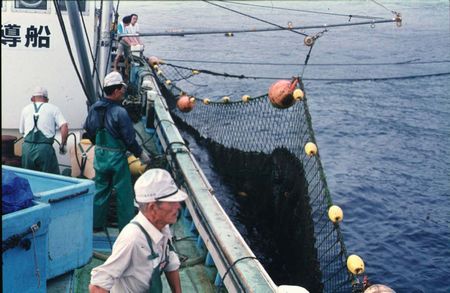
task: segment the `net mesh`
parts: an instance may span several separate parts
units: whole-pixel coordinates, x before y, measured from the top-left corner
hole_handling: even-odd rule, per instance
[[[168,65],[153,66],[154,73],[177,126],[191,134],[208,149],[215,168],[232,188],[243,195],[240,203],[245,212],[242,222],[261,232],[263,237],[277,238],[275,244],[268,247],[276,257],[262,260],[263,265],[270,262],[275,269],[268,269],[269,273],[277,284],[294,284],[303,286],[311,292],[359,292],[354,285],[356,278],[346,268],[347,255],[339,225],[330,221],[328,217],[328,209],[332,204],[319,154],[310,156],[303,150],[306,143],[315,141],[311,120],[306,97],[286,109],[279,109],[272,106],[267,95],[253,97],[246,101],[219,99],[212,101],[190,97],[196,100],[193,110],[187,113],[179,110],[176,104],[179,97],[185,93],[175,83],[180,76],[191,77],[193,72]],[[246,218],[258,220],[246,223]]]

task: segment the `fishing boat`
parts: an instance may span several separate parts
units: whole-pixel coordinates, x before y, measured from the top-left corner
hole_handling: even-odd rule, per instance
[[[181,281],[184,292],[361,292],[364,264],[358,256],[347,254],[339,224],[343,217],[341,209],[332,202],[320,161],[301,79],[280,82],[291,88],[288,101],[273,101],[268,94],[257,97],[244,96],[237,101],[226,97],[214,100],[189,95],[176,83],[176,77],[182,69],[189,76],[200,73],[192,68],[177,68],[154,56],[146,56],[142,45],[128,48],[120,69],[128,83],[128,91],[123,104],[133,121],[140,143],[154,158],[151,167],[166,168],[189,196],[176,223],[172,226],[175,248],[181,259]],[[92,208],[95,189],[93,180],[69,177],[79,161],[76,149],[82,138],[82,126],[89,106],[103,95],[101,80],[111,69],[119,37],[117,33],[118,11],[112,1],[69,1],[21,0],[2,2],[2,149],[8,150],[8,157],[2,158],[2,170],[9,170],[28,180],[34,195],[33,205],[28,208],[2,216],[3,292],[87,292],[91,269],[105,261],[118,234],[117,223],[111,218],[108,229],[92,233]],[[69,142],[76,158],[59,155],[58,160],[66,176],[21,169],[17,159],[21,153],[21,140],[17,128],[21,109],[26,105],[31,91],[37,85],[47,86],[51,103],[60,106],[69,123],[71,134]],[[289,251],[289,257],[282,258],[282,265],[291,273],[276,282],[235,226],[216,198],[216,193],[186,139],[185,131],[192,135],[192,141],[208,150],[218,171],[231,182],[232,188],[243,196],[251,214],[260,215],[269,212],[272,220],[270,230],[282,245],[277,249]],[[146,170],[135,157],[130,157],[129,162],[134,181]],[[251,125],[254,136],[244,131],[241,125]],[[305,38],[305,44],[315,39]],[[170,290],[167,283],[163,292]]]

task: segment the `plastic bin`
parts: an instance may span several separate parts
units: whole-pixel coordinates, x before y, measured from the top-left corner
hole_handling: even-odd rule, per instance
[[[2,216],[2,292],[46,292],[47,268],[48,234],[48,230],[50,219],[50,205],[48,204],[33,201],[33,206],[11,213]],[[31,228],[34,224],[38,227],[33,233]]]
[[[48,239],[48,248],[47,279],[55,277],[82,266],[88,263],[92,257],[93,249],[93,243],[92,239],[93,235],[93,199],[95,191],[95,186],[94,181],[51,174],[24,169],[6,166],[1,167],[14,171],[18,175],[28,179],[36,201],[50,204],[50,215],[51,221],[49,226]]]

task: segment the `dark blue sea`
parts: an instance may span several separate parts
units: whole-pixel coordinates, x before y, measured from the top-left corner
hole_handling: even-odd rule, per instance
[[[373,283],[386,284],[397,292],[450,292],[450,74],[450,46],[449,1],[379,1],[279,1],[213,2],[266,21],[261,21],[199,1],[181,1],[120,2],[119,11],[124,15],[134,12],[138,14],[141,32],[196,31],[274,27],[269,22],[284,26],[291,22],[293,26],[317,25],[321,27],[302,31],[311,34],[321,33],[312,50],[306,69],[303,65],[309,49],[303,43],[303,35],[285,31],[235,34],[232,38],[223,34],[176,37],[144,37],[147,56],[154,55],[175,64],[233,74],[273,78],[269,79],[232,79],[202,76],[183,85],[196,96],[217,98],[227,95],[238,99],[244,94],[255,96],[262,95],[277,78],[289,78],[302,73],[316,139],[333,201],[344,209],[344,220],[341,227],[348,252],[357,254],[363,258],[368,276]],[[368,20],[354,16],[374,16],[391,19],[395,16],[391,11],[400,12],[403,20],[400,28],[394,23],[376,23],[364,25],[334,27],[330,24],[347,24]],[[227,188],[216,185],[214,174],[209,175],[219,199],[231,217],[236,208],[230,197],[220,193]],[[207,161],[207,154],[198,153],[199,160]],[[322,12],[311,13],[303,10]]]

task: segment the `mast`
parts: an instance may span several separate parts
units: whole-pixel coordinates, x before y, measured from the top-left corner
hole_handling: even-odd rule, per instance
[[[65,1],[70,22],[72,29],[74,41],[77,50],[78,58],[80,62],[81,70],[84,84],[88,97],[89,104],[93,104],[96,100],[96,94],[94,88],[93,81],[91,75],[91,69],[89,63],[86,46],[81,24],[79,17],[79,12],[76,1],[69,1]]]
[[[100,38],[101,36],[100,44],[100,48],[98,66],[97,66],[100,78],[101,78],[107,74],[107,69],[109,65],[109,59],[111,44],[111,20],[112,16],[111,11],[113,12],[112,1],[103,1],[103,7],[101,17],[101,31]],[[101,88],[97,88],[97,92],[100,93],[102,92]],[[102,85],[97,85],[100,87]]]

